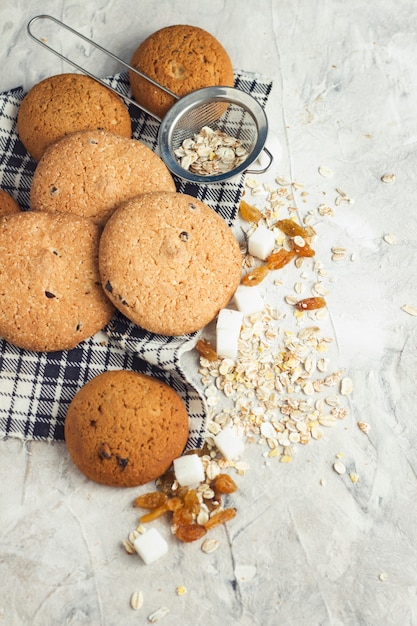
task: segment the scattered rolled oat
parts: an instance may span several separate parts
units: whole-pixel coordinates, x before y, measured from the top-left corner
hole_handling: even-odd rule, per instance
[[[275,180],[278,185],[283,186],[287,186],[291,185],[290,181],[289,181],[282,177],[277,177]]]
[[[169,609],[168,608],[163,606],[147,616],[149,617],[147,618],[150,623],[156,623],[165,617],[169,613]]]
[[[383,582],[385,582],[388,578],[388,574],[385,572],[381,572],[379,576],[379,579]]]
[[[395,245],[397,242],[395,235],[389,233],[385,235],[384,236],[383,238],[385,242],[391,245]]]
[[[219,548],[219,544],[220,545],[218,540],[213,538],[208,538],[206,539],[205,539],[201,546],[201,550],[205,553],[207,554],[211,553],[215,551]]]
[[[333,172],[330,168],[322,166],[321,165],[318,169],[319,174],[324,177],[326,177],[328,178],[333,176]]]
[[[346,248],[339,246],[333,246],[331,249],[332,254],[331,259],[334,261],[338,261],[346,257]]]
[[[353,384],[352,380],[348,377],[346,377],[342,379],[341,384],[341,394],[344,396],[350,395],[353,390]]]
[[[127,554],[131,554],[132,555],[136,553],[136,551],[131,541],[127,539],[123,540],[123,545]]]
[[[336,191],[339,195],[336,197],[335,202],[336,206],[339,206],[342,202],[346,202],[350,204],[354,204],[354,200],[347,195],[342,189],[336,187]]]
[[[344,464],[340,461],[338,459],[333,465],[333,469],[340,475],[341,475],[345,474],[346,470],[346,468]]]
[[[417,316],[417,307],[409,304],[406,304],[401,307],[401,310],[412,316]]]
[[[257,179],[248,177],[245,182],[246,187],[250,188],[248,189],[253,189],[258,187],[259,185],[259,183]]]
[[[335,214],[333,209],[327,205],[323,203],[321,203],[318,207],[317,212],[322,216],[326,216],[333,217],[334,215]]]
[[[135,591],[131,596],[130,600],[130,604],[131,608],[135,610],[139,610],[143,605],[143,601],[144,601],[142,592],[140,591]]]
[[[370,429],[370,425],[368,423],[361,421],[359,421],[358,424],[359,429],[366,434],[368,434]]]
[[[325,296],[329,294],[329,290],[324,286],[322,282],[318,281],[313,284],[313,293],[321,296]]]
[[[394,173],[387,173],[381,176],[381,181],[388,184],[391,184],[395,182],[396,177]]]

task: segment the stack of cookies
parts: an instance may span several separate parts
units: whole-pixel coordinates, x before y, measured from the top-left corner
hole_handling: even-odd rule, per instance
[[[116,309],[134,323],[151,332],[168,336],[192,333],[206,326],[232,298],[241,278],[241,256],[238,243],[224,220],[204,203],[188,195],[177,193],[174,180],[162,160],[143,143],[132,138],[131,117],[122,99],[101,84],[85,75],[64,74],[47,78],[29,90],[18,112],[18,135],[29,153],[37,162],[30,193],[31,211],[21,211],[11,196],[0,191],[0,283],[0,336],[24,350],[45,352],[69,350],[107,325]],[[64,430],[70,453],[78,467],[91,479],[107,484],[131,486],[152,480],[164,472],[185,447],[188,435],[187,410],[177,393],[159,381],[131,372],[106,372],[86,384],[72,400]],[[209,33],[188,25],[161,29],[138,47],[131,63],[180,95],[209,84],[233,84],[232,66],[225,50]],[[131,81],[134,97],[157,115],[163,115],[172,103],[132,73]]]

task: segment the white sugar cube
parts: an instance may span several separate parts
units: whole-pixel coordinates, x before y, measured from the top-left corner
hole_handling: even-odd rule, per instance
[[[251,255],[263,260],[265,260],[272,252],[275,246],[275,234],[265,226],[259,225],[253,233],[248,237],[248,251]]]
[[[174,471],[177,482],[182,486],[193,486],[203,482],[205,477],[203,465],[201,459],[198,454],[189,454],[178,458],[173,461]]]
[[[232,427],[227,427],[218,433],[214,438],[215,444],[218,449],[227,460],[232,460],[241,455],[244,449],[244,441],[240,438]]]
[[[227,330],[240,330],[242,323],[243,317],[241,313],[233,309],[221,309],[218,315],[216,327]]]
[[[134,541],[134,548],[147,566],[166,554],[168,551],[168,544],[156,528],[151,528],[144,533],[138,536]]]
[[[216,351],[219,357],[228,358],[234,361],[237,359],[238,353],[238,341],[235,336],[231,335],[230,331],[222,329],[218,329],[216,333]]]
[[[264,301],[257,286],[251,286],[239,285],[234,295],[234,302],[239,311],[240,311],[245,315],[250,315],[264,309]]]
[[[243,319],[243,314],[242,312],[230,309],[223,309],[219,311],[216,327],[216,351],[219,356],[229,358],[235,361],[238,351],[238,342]]]

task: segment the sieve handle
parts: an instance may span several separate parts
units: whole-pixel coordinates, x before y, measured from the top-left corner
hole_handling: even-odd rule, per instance
[[[32,25],[36,22],[44,20],[49,20],[78,37],[140,76],[172,97],[176,100],[180,100],[178,96],[148,76],[126,62],[111,52],[54,17],[44,14],[33,17],[27,24],[27,32],[32,39],[54,54],[80,71],[80,72],[89,76],[144,112],[148,114],[161,123],[161,119],[129,97],[119,92],[108,84],[103,80],[68,58],[52,47],[47,44],[45,40],[36,36],[32,31]]]
[[[267,155],[269,160],[267,164],[267,165],[260,169],[247,169],[244,174],[258,174],[265,173],[270,167],[273,161],[273,156],[269,150],[265,147],[264,146],[263,150]]]

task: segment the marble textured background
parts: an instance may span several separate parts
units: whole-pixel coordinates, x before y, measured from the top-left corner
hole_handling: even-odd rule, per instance
[[[163,624],[270,626],[411,626],[417,623],[417,480],[416,376],[417,320],[400,309],[405,304],[417,305],[416,267],[417,223],[415,210],[417,158],[417,10],[412,0],[351,1],[223,0],[152,0],[130,1],[1,0],[0,9],[0,90],[22,85],[27,89],[47,75],[69,70],[66,65],[29,41],[25,32],[27,20],[38,13],[49,13],[81,30],[127,61],[140,40],[164,25],[184,22],[206,28],[226,46],[235,67],[273,77],[274,87],[267,108],[270,124],[269,144],[276,158],[272,170],[261,178],[267,181],[280,176],[303,183],[310,196],[299,212],[314,210],[323,199],[333,206],[338,186],[356,201],[338,206],[334,217],[321,223],[317,253],[331,271],[330,328],[336,339],[333,360],[351,376],[355,388],[349,400],[350,418],[301,450],[292,464],[266,463],[258,446],[247,446],[244,457],[251,465],[233,501],[240,513],[227,527],[216,530],[222,548],[208,556],[196,545],[182,546],[172,540],[168,556],[148,568],[119,546],[138,518],[130,503],[138,490],[113,490],[89,483],[72,466],[64,445],[0,441],[0,623],[8,626],[60,624],[106,626],[145,624],[150,613],[163,605],[171,609]],[[79,51],[101,76],[120,70],[113,61]],[[356,471],[360,480],[355,484],[331,469],[339,451],[349,471]],[[129,608],[130,593],[141,588],[146,603],[138,614]],[[347,247],[346,261],[332,265],[329,252],[331,244]],[[320,164],[332,169],[334,175],[326,180],[317,173]],[[356,428],[359,419],[370,423],[369,437]],[[395,172],[395,184],[382,184],[381,175]],[[397,245],[388,245],[383,238],[388,233],[395,234]],[[183,584],[188,592],[179,598],[174,589]]]

